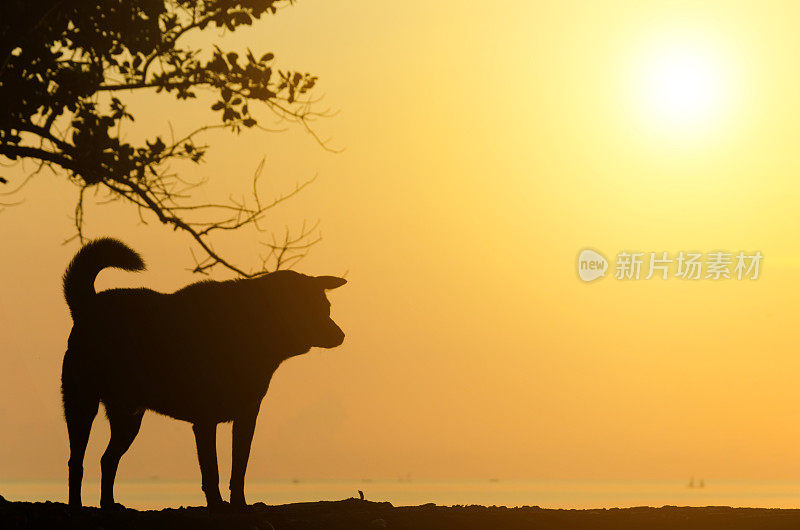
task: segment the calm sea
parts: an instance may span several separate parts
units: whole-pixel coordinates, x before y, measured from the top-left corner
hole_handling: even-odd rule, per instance
[[[368,500],[390,502],[396,505],[417,505],[432,502],[440,505],[471,504],[516,506],[533,505],[549,508],[587,508],[676,505],[681,506],[699,506],[722,505],[740,507],[800,508],[800,482],[706,481],[703,488],[690,488],[686,482],[670,481],[507,481],[500,480],[460,481],[416,481],[408,480],[378,481],[356,480],[350,481],[333,480],[329,481],[247,481],[248,502],[262,501],[271,504],[324,500],[336,500],[357,496],[360,489]],[[120,481],[116,485],[116,500],[130,507],[141,509],[204,505],[198,481]],[[41,501],[46,500],[65,502],[66,498],[66,481],[0,481],[0,494],[9,500]],[[99,481],[86,481],[83,490],[84,503],[97,506],[99,500]]]

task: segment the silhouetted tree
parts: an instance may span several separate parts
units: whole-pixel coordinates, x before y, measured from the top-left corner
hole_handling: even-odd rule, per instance
[[[171,171],[168,163],[180,160],[198,163],[204,159],[208,146],[198,142],[198,134],[221,127],[235,133],[260,127],[254,108],[261,104],[281,119],[295,122],[306,128],[325,149],[325,142],[316,136],[309,123],[322,114],[312,110],[310,92],[318,78],[309,74],[276,68],[272,53],[240,54],[218,48],[199,50],[184,43],[188,34],[216,28],[233,31],[269,14],[294,0],[101,0],[93,3],[80,0],[0,0],[0,156],[13,160],[28,158],[38,162],[36,173],[45,167],[64,172],[81,189],[75,212],[76,237],[83,239],[83,196],[90,187],[140,208],[140,214],[150,212],[161,222],[189,234],[203,251],[193,270],[201,273],[220,265],[245,276],[287,266],[301,257],[315,240],[316,226],[303,225],[299,234],[273,239],[259,269],[245,270],[216,251],[209,238],[212,234],[258,223],[264,211],[298,192],[311,181],[303,182],[293,191],[270,202],[261,202],[255,189],[262,166],[255,173],[252,198],[226,203],[194,203],[186,191],[201,182],[190,182]],[[133,91],[167,92],[175,96],[176,104],[191,103],[201,89],[211,90],[217,100],[209,109],[220,121],[169,139],[154,136],[137,146],[122,139],[121,128],[134,119],[124,100]]]

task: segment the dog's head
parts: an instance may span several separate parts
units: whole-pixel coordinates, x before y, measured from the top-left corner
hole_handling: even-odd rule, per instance
[[[345,334],[330,316],[331,305],[326,296],[326,291],[340,287],[346,283],[345,279],[333,276],[309,276],[291,271],[277,271],[265,276],[265,280],[270,284],[271,309],[282,330],[291,341],[305,353],[312,347],[333,348],[343,343]]]

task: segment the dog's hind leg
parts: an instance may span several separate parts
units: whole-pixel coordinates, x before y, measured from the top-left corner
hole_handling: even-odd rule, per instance
[[[65,418],[67,425],[70,447],[70,455],[68,463],[69,475],[69,506],[74,507],[81,507],[81,486],[83,474],[83,462],[92,424],[97,412],[100,400],[94,391],[83,384],[74,367],[74,363],[70,362],[70,354],[68,350],[62,371],[62,393]]]
[[[111,437],[108,445],[101,459],[101,497],[100,502],[101,508],[107,509],[121,507],[114,502],[113,488],[118,465],[121,458],[131,445],[139,431],[144,413],[144,409],[134,410],[126,408],[117,408],[106,404],[106,410],[110,425]]]

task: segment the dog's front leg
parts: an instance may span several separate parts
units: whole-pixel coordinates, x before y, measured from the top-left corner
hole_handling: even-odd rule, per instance
[[[230,485],[231,497],[231,504],[234,509],[244,509],[247,505],[244,494],[244,480],[257,416],[259,409],[259,403],[255,406],[248,408],[234,418],[232,445],[232,464]]]
[[[216,430],[217,424],[214,422],[198,423],[193,424],[193,429],[195,436],[197,448],[198,459],[200,467],[202,480],[202,488],[206,498],[208,506],[210,510],[219,510],[224,506],[219,489],[219,482],[218,467],[216,449]]]

